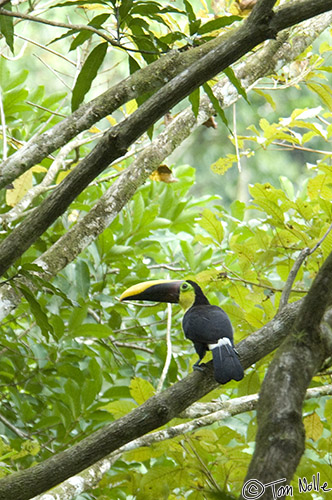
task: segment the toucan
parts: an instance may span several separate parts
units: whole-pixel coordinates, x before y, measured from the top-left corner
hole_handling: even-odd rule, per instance
[[[223,309],[215,305],[211,305],[198,284],[191,280],[155,280],[137,284],[124,291],[120,297],[120,301],[127,300],[137,300],[161,302],[178,303],[185,310],[182,325],[185,337],[192,341],[199,358],[192,368],[202,370],[204,365],[202,362],[207,350],[211,350],[213,358],[214,376],[217,382],[223,385],[233,379],[239,382],[245,375],[233,342],[233,330],[229,318]]]

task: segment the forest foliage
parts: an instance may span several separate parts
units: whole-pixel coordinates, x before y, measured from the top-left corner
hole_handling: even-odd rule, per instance
[[[157,173],[148,178],[110,225],[74,260],[69,262],[50,280],[46,280],[37,259],[60,238],[82,220],[135,157],[166,125],[160,120],[125,156],[108,168],[76,198],[67,211],[6,271],[1,286],[9,286],[22,300],[1,322],[0,359],[1,410],[0,415],[0,473],[2,477],[46,459],[127,413],[151,397],[186,376],[197,359],[192,346],[181,333],[181,309],[173,305],[171,313],[165,304],[139,306],[120,303],[117,298],[127,287],[144,280],[164,278],[197,280],[212,303],[222,306],[233,322],[236,344],[274,318],[278,310],[283,290],[301,250],[310,249],[294,280],[289,302],[296,301],[303,297],[332,248],[332,187],[331,152],[332,120],[331,61],[332,41],[328,32],[287,68],[274,73],[247,94],[232,70],[226,75],[242,96],[234,111],[251,115],[252,124],[238,133],[231,114],[214,101],[217,128],[196,131],[200,150],[205,149],[201,140],[209,134],[218,134],[220,144],[211,167],[221,178],[234,194],[247,168],[251,174],[246,197],[225,202],[218,189],[192,191],[211,164],[204,164],[204,153],[198,159],[205,166],[196,174],[196,164],[167,163],[172,175],[163,182]],[[90,1],[58,2],[31,2],[3,8],[73,25],[66,28],[48,26],[45,43],[45,27],[23,19],[1,16],[1,43],[0,74],[2,130],[0,143],[4,161],[28,140],[48,130],[110,84],[113,75],[124,77],[151,63],[173,48],[188,50],[234,28],[247,14],[237,2],[139,1]],[[255,411],[247,411],[196,431],[123,453],[95,488],[74,498],[78,499],[188,499],[215,498],[216,491],[239,495],[254,448],[256,428]],[[131,114],[150,96],[145,93],[80,135],[80,141],[57,162],[57,151],[21,175],[0,194],[1,241],[26,217],[93,148],[102,132]],[[306,400],[303,411],[307,446],[292,484],[319,471],[322,479],[332,485],[331,400],[328,396]],[[61,58],[76,59],[69,75],[66,69],[58,82],[45,85],[50,71],[43,68],[45,82],[35,81],[33,55],[14,57],[26,42],[14,38],[27,23],[36,42],[43,39],[44,51],[60,75],[61,63],[55,65],[50,49],[61,52]],[[242,382],[231,382],[207,395],[202,402],[224,401],[258,393],[272,357],[272,353],[248,369]],[[175,114],[189,106],[197,117],[200,97],[205,93],[213,100],[211,88],[217,80],[211,81],[176,108]],[[321,387],[332,382],[329,367],[312,379],[312,387]],[[165,335],[171,314],[171,360],[166,374],[164,368],[169,348]],[[273,165],[261,166],[256,159],[266,153],[275,158]],[[285,174],[285,158],[291,169],[297,164],[295,176]],[[284,108],[287,101],[287,114],[279,115],[279,107]],[[106,58],[114,53],[114,69]],[[166,427],[187,421],[179,418]],[[271,174],[271,182],[261,180]]]

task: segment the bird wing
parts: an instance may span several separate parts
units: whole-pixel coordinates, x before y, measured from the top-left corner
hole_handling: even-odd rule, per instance
[[[207,344],[212,343],[217,343],[220,338],[227,337],[233,345],[233,330],[229,319],[226,313],[220,307],[212,305],[199,305],[197,306],[193,306],[185,313],[182,324],[185,335],[187,338],[194,342],[198,342]]]

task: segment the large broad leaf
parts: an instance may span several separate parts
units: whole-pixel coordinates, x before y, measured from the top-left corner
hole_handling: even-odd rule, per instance
[[[107,51],[108,45],[105,41],[95,47],[91,52],[87,58],[78,76],[73,92],[71,106],[72,104],[72,111],[76,110],[83,100],[85,95],[89,90],[91,86],[92,82],[95,78],[102,63],[105,57]]]
[[[14,35],[13,18],[8,16],[4,16],[0,16],[0,31],[5,38],[7,44],[11,50],[14,55]],[[12,5],[8,4],[2,8],[11,11],[11,6]]]
[[[20,291],[27,301],[29,303],[31,311],[35,318],[37,324],[41,330],[43,335],[47,337],[49,333],[54,334],[52,325],[49,323],[48,318],[40,303],[37,300],[31,291],[28,287],[21,283],[18,287]]]

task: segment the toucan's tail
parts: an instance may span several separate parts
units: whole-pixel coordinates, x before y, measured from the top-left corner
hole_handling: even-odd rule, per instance
[[[241,380],[244,376],[244,372],[238,356],[231,342],[228,338],[219,339],[218,344],[209,345],[210,350],[212,351],[213,359],[214,372],[214,376],[217,382],[221,384],[225,384],[233,379],[237,381]]]

